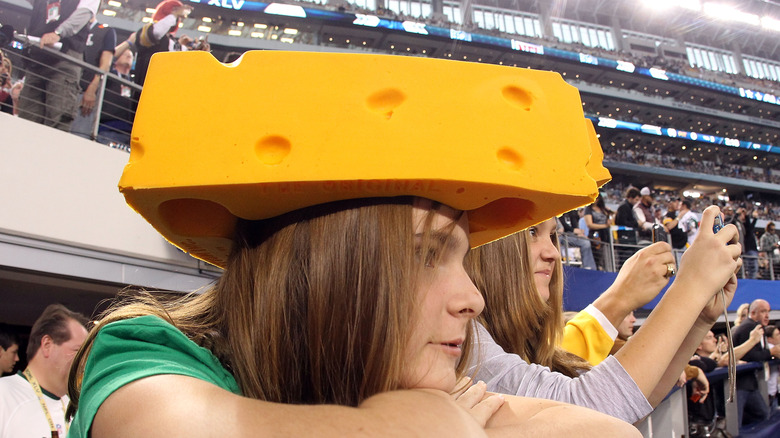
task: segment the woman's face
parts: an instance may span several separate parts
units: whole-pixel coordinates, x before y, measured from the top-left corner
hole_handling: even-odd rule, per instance
[[[462,354],[462,346],[471,320],[481,313],[484,307],[483,297],[474,285],[464,269],[464,257],[469,249],[467,217],[465,213],[458,219],[459,211],[444,207],[433,213],[432,236],[432,247],[425,255],[418,251],[420,263],[425,263],[418,285],[419,318],[415,323],[405,354],[401,385],[405,388],[431,388],[451,392],[456,383],[456,367]],[[424,201],[415,204],[413,211],[416,244],[421,245],[426,217],[429,213],[430,203]],[[454,219],[458,221],[450,234],[449,229]]]
[[[543,300],[548,301],[550,294],[550,290],[549,286],[555,266],[556,258],[560,257],[559,250],[555,243],[558,239],[554,238],[556,230],[556,222],[554,217],[542,223],[528,229],[528,233],[531,258],[531,265],[537,290]]]

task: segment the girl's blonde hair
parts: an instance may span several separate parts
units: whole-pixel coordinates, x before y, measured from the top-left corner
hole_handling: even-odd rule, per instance
[[[525,230],[470,251],[466,266],[477,287],[484,295],[486,305],[480,320],[494,339],[505,351],[519,355],[528,362],[542,365],[572,377],[577,377],[581,371],[590,369],[590,365],[584,360],[559,347],[563,336],[562,314],[563,286],[563,270],[560,258],[556,259],[550,281],[550,295],[547,303],[542,299],[536,288],[533,276],[533,265],[530,254],[529,231]],[[557,236],[553,242],[558,246]]]
[[[78,407],[81,378],[91,345],[101,326],[114,321],[145,315],[156,315],[174,325],[196,343],[210,350],[235,377],[244,395],[252,398],[282,403],[313,404],[325,403],[355,406],[371,395],[400,388],[404,352],[418,315],[416,279],[423,266],[415,259],[430,246],[437,245],[431,233],[433,214],[427,214],[422,242],[416,244],[412,212],[413,197],[343,201],[304,209],[263,221],[240,221],[225,272],[212,288],[200,295],[189,295],[173,301],[161,300],[148,293],[138,294],[109,310],[92,331],[74,361],[69,380],[70,414]],[[462,375],[469,358],[465,355],[457,368],[458,377]],[[449,230],[436,230],[436,237],[445,231],[449,236],[456,225],[454,221]],[[441,207],[434,203],[431,213]]]

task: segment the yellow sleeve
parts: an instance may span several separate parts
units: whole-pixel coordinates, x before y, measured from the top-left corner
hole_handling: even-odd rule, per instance
[[[581,311],[565,325],[562,344],[562,348],[584,359],[594,366],[598,364],[608,356],[614,342],[602,327],[595,317],[586,312]]]

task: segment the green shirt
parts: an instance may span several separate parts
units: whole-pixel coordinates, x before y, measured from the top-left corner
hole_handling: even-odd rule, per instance
[[[242,394],[234,378],[208,349],[198,346],[174,326],[155,316],[143,316],[111,323],[100,329],[95,339],[85,366],[79,405],[68,434],[68,438],[87,438],[94,418],[98,409],[108,396],[121,387],[136,380],[151,376],[169,374],[189,376],[208,382],[236,394]]]

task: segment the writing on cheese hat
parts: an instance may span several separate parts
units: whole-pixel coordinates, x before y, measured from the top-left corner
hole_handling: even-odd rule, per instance
[[[610,175],[601,164],[602,154],[592,124],[584,117],[578,91],[555,73],[484,64],[388,55],[251,51],[231,65],[223,65],[206,52],[173,52],[156,54],[152,60],[133,126],[130,159],[118,184],[129,205],[145,217],[165,238],[191,255],[221,267],[229,255],[236,219],[265,219],[305,207],[340,200],[370,197],[419,196],[468,212],[472,247],[495,240],[577,207],[591,203]],[[205,82],[211,84],[213,98],[205,99],[197,92]]]

